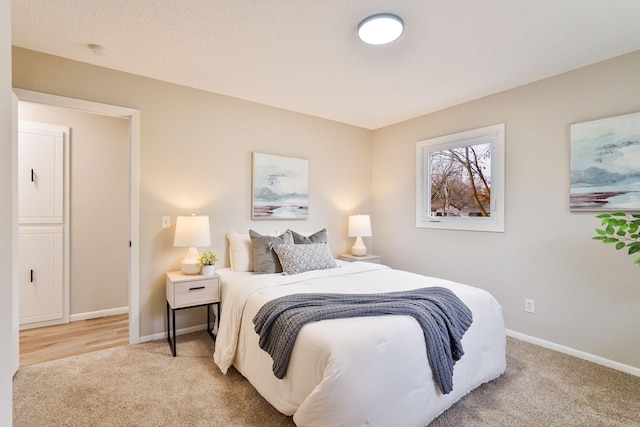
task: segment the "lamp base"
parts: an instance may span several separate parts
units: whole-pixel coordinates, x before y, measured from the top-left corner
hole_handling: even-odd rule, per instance
[[[200,273],[201,269],[200,265],[196,262],[197,263],[186,262],[182,262],[181,265],[181,269],[184,274],[191,275],[195,275]]]
[[[357,237],[355,244],[352,246],[351,251],[352,255],[357,256],[363,256],[367,254],[367,249],[363,242],[361,237]]]
[[[181,269],[184,274],[191,275],[199,274],[201,270],[198,260],[198,252],[196,247],[190,247],[186,255],[181,264]]]

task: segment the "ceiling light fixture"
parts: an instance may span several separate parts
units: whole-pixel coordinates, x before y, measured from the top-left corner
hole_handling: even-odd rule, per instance
[[[403,34],[404,24],[403,20],[397,16],[392,14],[384,13],[370,16],[363,20],[358,27],[358,36],[364,43],[375,45],[381,45],[390,43],[396,40]]]

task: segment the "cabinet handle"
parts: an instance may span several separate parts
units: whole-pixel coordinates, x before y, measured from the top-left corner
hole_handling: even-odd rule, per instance
[[[195,287],[189,288],[189,291],[204,289],[205,289],[205,286],[201,286],[199,287]]]
[[[31,182],[35,182],[35,178],[34,169],[31,169]]]
[[[30,271],[30,282],[33,283],[34,279],[33,274],[34,272],[32,268]]]

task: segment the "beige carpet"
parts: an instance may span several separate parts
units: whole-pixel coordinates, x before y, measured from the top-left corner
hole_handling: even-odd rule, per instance
[[[172,358],[167,342],[163,340],[133,346],[120,347],[21,368],[14,378],[14,426],[288,426],[293,425],[292,419],[279,413],[263,400],[245,379],[234,370],[224,377],[212,362],[213,343],[203,331],[178,337],[178,357]],[[629,375],[517,340],[508,338],[507,372],[503,376],[471,393],[435,420],[430,426],[640,426],[640,378]]]

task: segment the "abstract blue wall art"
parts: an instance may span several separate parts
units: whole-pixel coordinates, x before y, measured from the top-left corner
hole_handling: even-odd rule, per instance
[[[253,176],[252,219],[308,219],[308,160],[304,159],[253,152]]]
[[[575,124],[571,124],[571,165],[570,188],[570,209],[574,211],[591,211],[640,210],[640,112]]]

